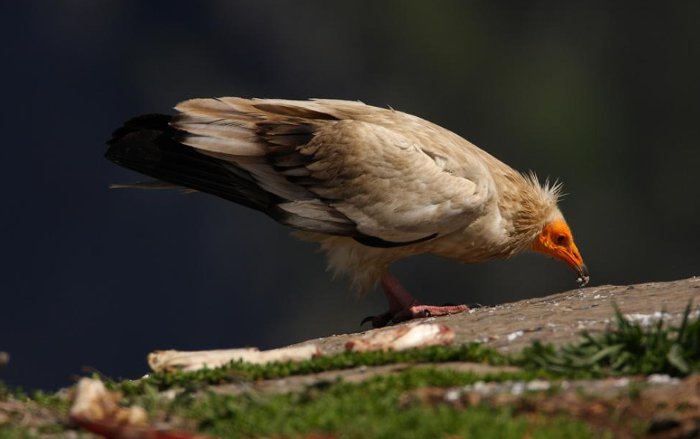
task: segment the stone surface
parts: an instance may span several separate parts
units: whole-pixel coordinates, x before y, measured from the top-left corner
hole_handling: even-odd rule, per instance
[[[577,289],[540,298],[529,299],[491,307],[478,308],[465,313],[442,317],[420,319],[448,325],[456,334],[455,343],[479,341],[504,352],[517,351],[537,339],[547,343],[561,344],[576,341],[584,329],[592,333],[601,332],[612,321],[614,314],[613,302],[617,304],[623,313],[633,320],[649,323],[654,322],[660,317],[675,322],[679,321],[686,306],[692,300],[695,314],[700,311],[700,276],[669,282],[656,282],[625,286],[603,285]],[[343,350],[346,342],[359,334],[345,334],[306,341],[300,344],[314,343],[325,352],[338,352]]]

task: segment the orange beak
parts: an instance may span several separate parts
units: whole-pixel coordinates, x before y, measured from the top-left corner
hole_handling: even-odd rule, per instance
[[[541,233],[536,238],[532,245],[533,250],[553,257],[567,263],[579,276],[577,280],[581,287],[586,285],[589,280],[589,274],[586,266],[577,247],[574,242],[572,234],[566,222],[562,220],[557,220],[545,225]]]

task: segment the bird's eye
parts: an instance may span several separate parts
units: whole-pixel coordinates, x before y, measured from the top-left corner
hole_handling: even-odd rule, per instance
[[[557,235],[555,238],[555,243],[558,245],[565,245],[567,241],[567,236],[562,234],[563,235]]]

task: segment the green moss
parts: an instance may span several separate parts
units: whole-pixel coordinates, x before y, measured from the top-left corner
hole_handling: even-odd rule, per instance
[[[522,438],[528,433],[535,438],[586,438],[595,436],[584,423],[561,417],[535,419],[514,413],[507,408],[492,408],[481,406],[457,409],[447,404],[402,403],[401,396],[408,390],[426,386],[440,387],[469,384],[481,380],[503,380],[513,376],[509,374],[487,376],[428,368],[416,368],[391,375],[375,377],[358,384],[334,383],[321,390],[312,387],[303,392],[289,395],[262,396],[254,394],[234,395],[209,394],[181,414],[197,420],[203,432],[229,438],[259,436],[273,436],[292,437],[309,433],[331,433],[337,437],[350,438],[431,438],[451,436],[482,438]]]
[[[9,388],[0,381],[0,401],[8,401],[13,408],[8,412],[9,418],[5,419],[6,424],[0,424],[0,439],[9,438],[29,438],[40,437],[46,434],[58,434],[66,431],[69,427],[66,423],[57,423],[54,419],[67,419],[69,401],[64,397],[40,391],[36,391],[28,395],[18,388]],[[32,428],[28,428],[24,423],[30,419]]]
[[[9,399],[20,399],[18,400],[26,399],[27,397],[26,393],[23,392],[21,388],[16,388],[8,386],[4,382],[0,381],[0,401],[5,401]]]
[[[38,438],[38,435],[25,428],[11,425],[7,425],[3,426],[0,426],[0,439],[31,439]]]
[[[49,409],[54,412],[66,413],[69,409],[70,403],[65,397],[52,393],[48,393],[41,391],[34,391],[30,397],[24,397],[24,401],[30,401],[42,407]]]
[[[460,346],[435,346],[398,352],[383,352],[379,351],[358,353],[348,352],[314,358],[310,360],[298,362],[274,363],[263,365],[250,364],[237,361],[217,369],[204,369],[193,372],[165,372],[155,373],[145,379],[137,381],[127,381],[109,384],[112,388],[116,388],[128,395],[139,394],[149,387],[161,390],[173,387],[187,387],[266,379],[284,378],[290,376],[317,373],[325,371],[346,369],[362,366],[375,366],[399,363],[439,363],[453,361],[465,361],[486,363],[494,365],[505,365],[510,363],[509,358],[490,348],[485,347],[477,343],[468,343]]]
[[[405,392],[426,387],[459,387],[480,381],[499,382],[514,380],[529,380],[542,375],[526,371],[479,374],[427,366],[410,368],[392,374],[375,376],[360,383],[350,383],[340,380],[318,383],[299,392],[287,394],[268,394],[252,391],[237,395],[225,395],[191,387],[185,389],[173,400],[165,401],[153,386],[146,387],[141,395],[132,395],[125,403],[139,405],[148,409],[155,418],[179,419],[195,423],[202,432],[223,437],[293,437],[309,433],[331,433],[339,437],[439,437],[453,435],[464,437],[520,437],[529,432],[534,437],[593,437],[584,423],[561,417],[538,417],[534,424],[532,417],[513,413],[505,409],[480,406],[460,410],[443,403],[432,405],[402,402]]]

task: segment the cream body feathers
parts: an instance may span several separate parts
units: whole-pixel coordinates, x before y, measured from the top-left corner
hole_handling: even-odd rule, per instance
[[[178,113],[169,124],[178,131],[177,141],[217,160],[225,170],[243,181],[228,198],[264,211],[277,220],[299,230],[297,236],[319,242],[328,259],[330,269],[337,273],[348,274],[358,289],[365,290],[372,286],[391,263],[403,257],[426,252],[470,263],[511,256],[527,250],[546,222],[562,216],[557,207],[558,187],[541,186],[534,177],[521,174],[456,134],[420,118],[397,111],[369,106],[358,102],[331,100],[300,101],[232,98],[188,100],[176,106]]]

